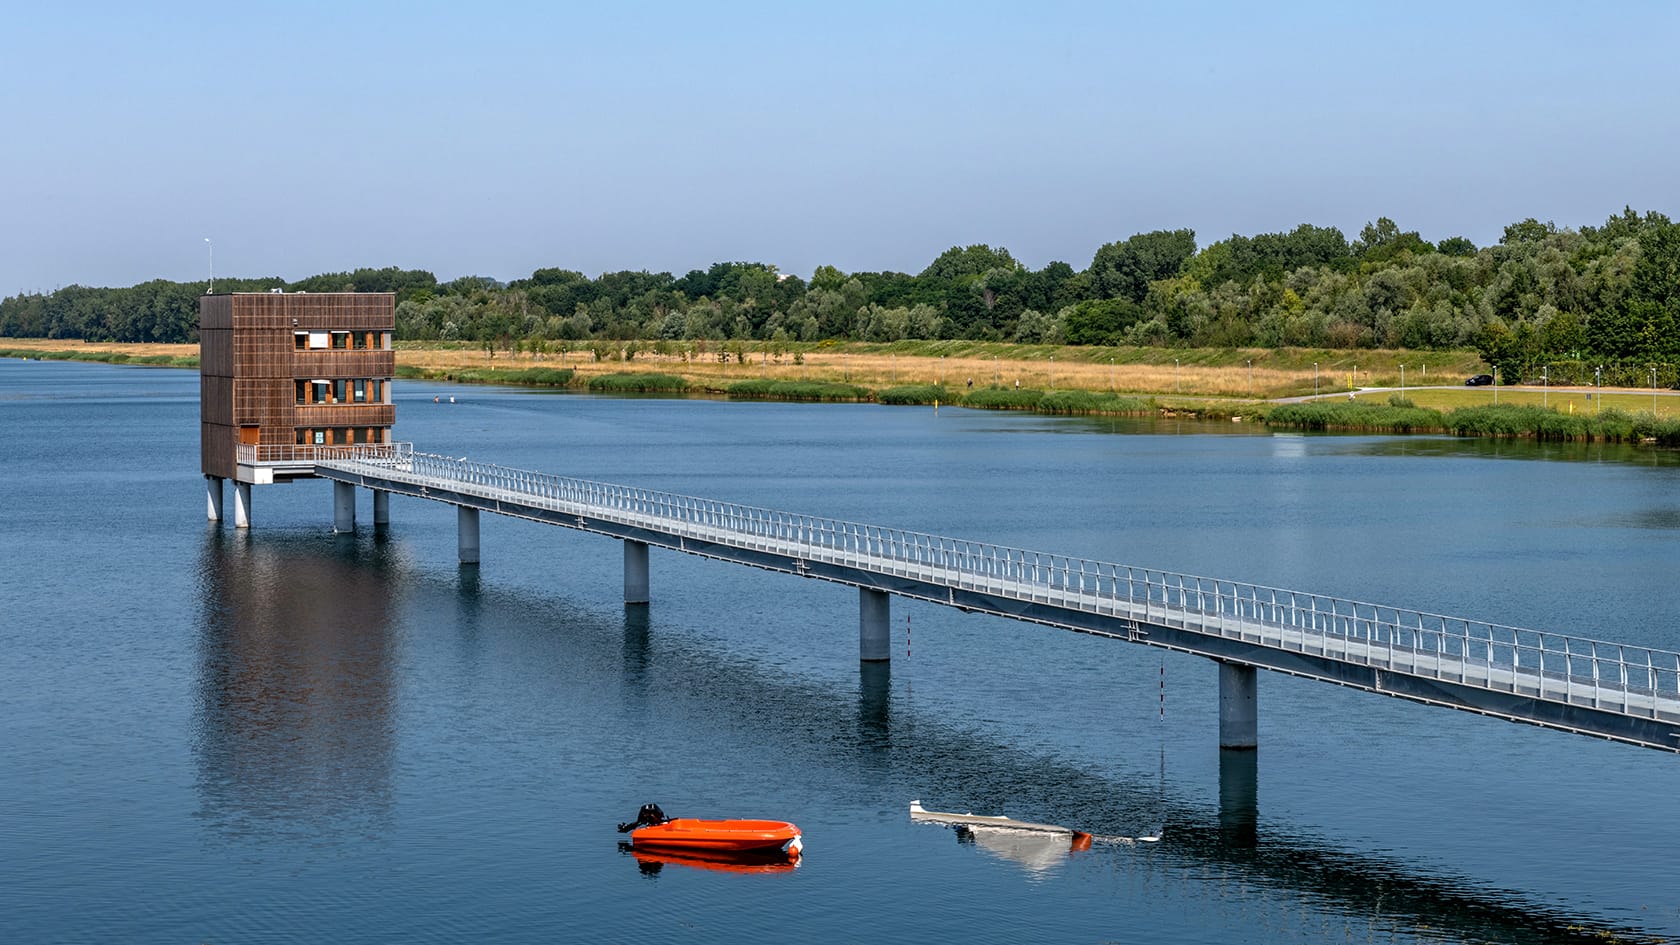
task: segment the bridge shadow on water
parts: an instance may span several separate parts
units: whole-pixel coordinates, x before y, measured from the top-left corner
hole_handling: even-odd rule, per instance
[[[194,746],[202,816],[233,838],[264,832],[375,839],[391,829],[397,730],[396,620],[405,607],[455,627],[463,661],[479,660],[483,636],[508,626],[565,627],[544,642],[567,656],[553,665],[605,677],[585,681],[621,691],[625,718],[655,721],[679,713],[683,725],[742,730],[792,765],[832,775],[831,792],[853,779],[880,796],[962,797],[967,810],[1030,813],[1097,834],[1129,836],[1164,827],[1163,840],[1115,859],[1117,869],[1143,871],[1189,898],[1288,895],[1390,931],[1517,943],[1602,942],[1608,936],[1648,938],[1645,932],[1589,921],[1510,892],[1264,825],[1261,810],[1263,763],[1255,752],[1222,752],[1217,811],[1176,796],[1164,779],[1123,776],[963,729],[895,688],[891,664],[865,664],[851,687],[800,677],[736,652],[645,605],[614,611],[483,580],[475,566],[452,573],[411,567],[396,544],[380,536],[264,533],[257,537],[211,528],[201,554],[202,603]]]

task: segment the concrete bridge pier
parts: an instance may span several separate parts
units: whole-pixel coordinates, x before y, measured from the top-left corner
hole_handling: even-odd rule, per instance
[[[890,597],[887,592],[860,586],[860,660],[864,662],[885,662],[890,660]]]
[[[223,517],[223,478],[206,474],[208,517],[208,521],[219,522]]]
[[[249,528],[251,521],[251,483],[235,481],[234,486],[234,524],[236,528]]]
[[[650,599],[649,584],[649,546],[643,542],[626,539],[623,543],[623,587],[625,604],[648,604]]]
[[[371,490],[373,495],[373,524],[376,529],[382,529],[389,526],[389,506],[390,492],[383,490]]]
[[[1252,750],[1257,749],[1257,671],[1254,666],[1219,661],[1219,743],[1221,749]]]
[[[458,516],[458,559],[461,564],[478,564],[480,560],[480,543],[479,510],[466,506],[457,506]]]
[[[355,487],[351,482],[333,481],[334,501],[334,531],[338,533],[349,533],[355,531]]]

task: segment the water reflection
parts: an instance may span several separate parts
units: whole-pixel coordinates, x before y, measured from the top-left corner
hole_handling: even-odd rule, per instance
[[[1258,844],[1258,751],[1221,749],[1219,756],[1219,821],[1223,843],[1234,848],[1252,848]]]
[[[1076,849],[1069,834],[1032,832],[985,826],[966,826],[956,831],[959,842],[970,843],[992,855],[1011,862],[1035,876],[1042,874],[1066,862]]]
[[[198,701],[194,738],[201,815],[233,833],[298,833],[355,837],[379,835],[390,814],[395,719],[390,625],[395,587],[383,568],[356,561],[369,554],[376,566],[383,554],[374,543],[324,542],[315,534],[298,541],[268,532],[255,541],[246,533],[210,528],[201,554]]]
[[[1562,461],[1623,464],[1662,467],[1680,466],[1680,449],[1623,443],[1585,442],[1559,442],[1487,437],[1459,437],[1439,435],[1395,436],[1360,436],[1344,434],[1316,434],[1322,436],[1346,436],[1358,444],[1355,450],[1358,455],[1375,456],[1463,457],[1467,458]]]
[[[634,860],[641,874],[650,878],[658,876],[666,865],[717,872],[744,874],[771,874],[792,872],[804,862],[801,858],[789,859],[784,856],[774,857],[693,853],[682,854],[665,851],[651,851],[636,847],[632,843],[621,841],[617,845],[620,853]]]
[[[889,662],[860,663],[857,710],[858,747],[865,753],[875,754],[887,751],[891,742],[891,671]]]

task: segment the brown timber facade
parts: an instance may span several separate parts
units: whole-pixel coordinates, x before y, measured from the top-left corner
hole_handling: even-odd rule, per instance
[[[205,476],[248,482],[268,480],[253,473],[252,461],[306,453],[301,447],[390,443],[394,414],[392,401],[394,294],[347,293],[237,293],[200,298],[201,386],[201,465]]]

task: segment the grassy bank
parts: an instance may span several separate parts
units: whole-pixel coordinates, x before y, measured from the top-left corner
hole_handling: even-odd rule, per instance
[[[1354,402],[1319,402],[1275,405],[1265,412],[1265,422],[1271,427],[1323,431],[1331,430],[1388,433],[1446,433],[1469,437],[1525,438],[1549,441],[1647,442],[1665,446],[1680,446],[1680,418],[1659,416],[1650,412],[1629,413],[1614,408],[1595,413],[1570,414],[1535,405],[1503,405],[1469,406],[1443,411],[1403,403],[1386,405]]]
[[[123,364],[196,369],[199,365],[198,355],[144,354],[110,350],[46,350],[29,348],[25,349],[0,349],[0,357],[45,360],[68,360],[115,364]]]

